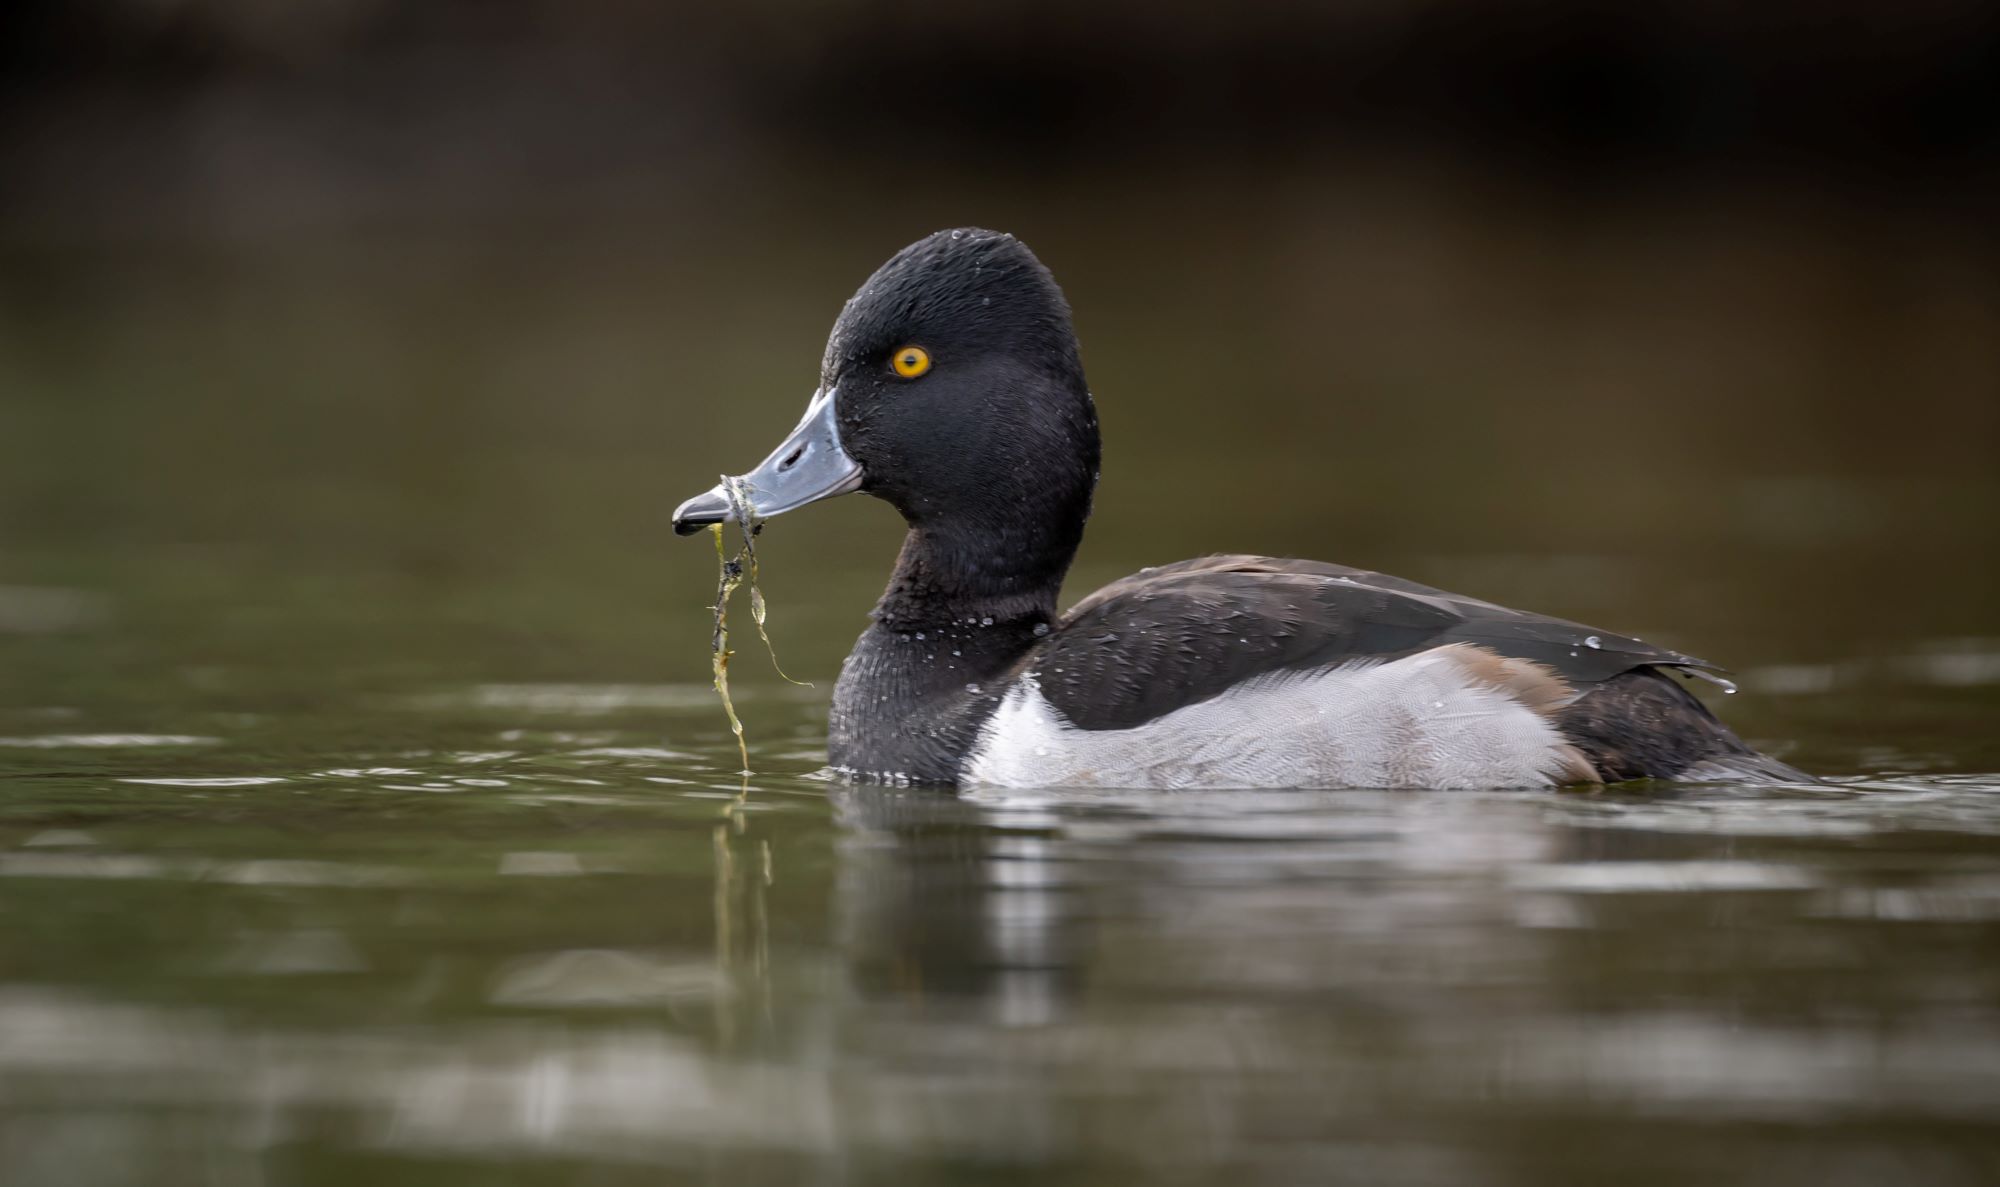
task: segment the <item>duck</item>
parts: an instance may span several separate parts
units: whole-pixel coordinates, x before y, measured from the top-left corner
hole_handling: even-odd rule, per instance
[[[1082,541],[1101,467],[1099,422],[1066,297],[1048,268],[1014,235],[968,227],[936,232],[898,251],[863,283],[836,317],[803,419],[760,465],[678,505],[672,526],[682,536],[738,516],[760,522],[853,491],[888,502],[908,528],[885,589],[835,682],[826,728],[830,770],[851,782],[972,788],[1547,788],[1640,780],[1810,782],[1810,777],[1746,745],[1684,686],[1691,676],[1723,680],[1714,664],[1630,637],[1331,562],[1223,554],[1140,570],[1058,610],[1062,584]]]

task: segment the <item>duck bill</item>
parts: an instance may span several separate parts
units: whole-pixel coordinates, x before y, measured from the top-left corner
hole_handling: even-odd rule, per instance
[[[843,450],[839,433],[834,389],[816,391],[802,421],[759,466],[738,478],[754,518],[761,520],[859,488],[863,477],[862,468]],[[682,503],[672,515],[675,533],[685,535],[735,517],[724,485],[719,485]]]

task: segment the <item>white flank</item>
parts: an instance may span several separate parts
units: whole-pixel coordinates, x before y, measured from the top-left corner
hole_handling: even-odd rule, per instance
[[[1551,722],[1503,690],[1472,677],[1449,647],[1385,663],[1356,664],[1266,676],[1129,729],[1094,731],[1074,727],[1046,701],[1033,674],[1021,678],[983,729],[966,768],[966,783],[1005,787],[1180,788],[1503,788],[1552,786],[1563,780],[1572,754]]]

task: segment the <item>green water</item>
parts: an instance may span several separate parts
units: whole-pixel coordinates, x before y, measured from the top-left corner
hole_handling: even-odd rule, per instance
[[[1528,264],[1546,227],[1408,223],[1375,211],[1376,245],[1289,229],[1283,250],[1204,244],[1188,285],[1136,249],[1145,231],[1031,237],[1070,287],[1107,433],[1105,484],[1070,597],[1139,566],[1221,548],[1335,558],[1629,632],[1729,664],[1745,689],[1717,706],[1747,737],[1832,781],[1814,789],[1631,788],[1568,794],[940,794],[844,788],[822,780],[825,693],[895,550],[893,516],[856,498],[775,521],[760,547],[780,658],[814,690],[779,683],[747,635],[734,670],[756,771],[747,791],[705,672],[712,551],[666,532],[674,502],[755,461],[796,417],[837,302],[889,247],[707,246],[675,236],[608,245],[373,242],[125,256],[13,250],[0,401],[0,1149],[7,1184],[1164,1182],[1974,1184],[2000,1173],[2000,599],[1990,355],[1992,309],[1961,293],[1887,308],[1827,297],[1879,288],[1879,260],[1804,245],[1796,289],[1740,283],[1728,242],[1621,240],[1580,262]],[[1612,281],[1639,261],[1656,275],[1642,297]]]

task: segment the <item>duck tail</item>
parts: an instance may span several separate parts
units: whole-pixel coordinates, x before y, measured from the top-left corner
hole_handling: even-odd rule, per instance
[[[1818,780],[1745,744],[1677,681],[1655,667],[1644,667],[1620,674],[1600,684],[1560,711],[1557,720],[1567,740],[1589,759],[1606,783],[1649,778],[1696,782],[1777,783],[1814,783]]]

